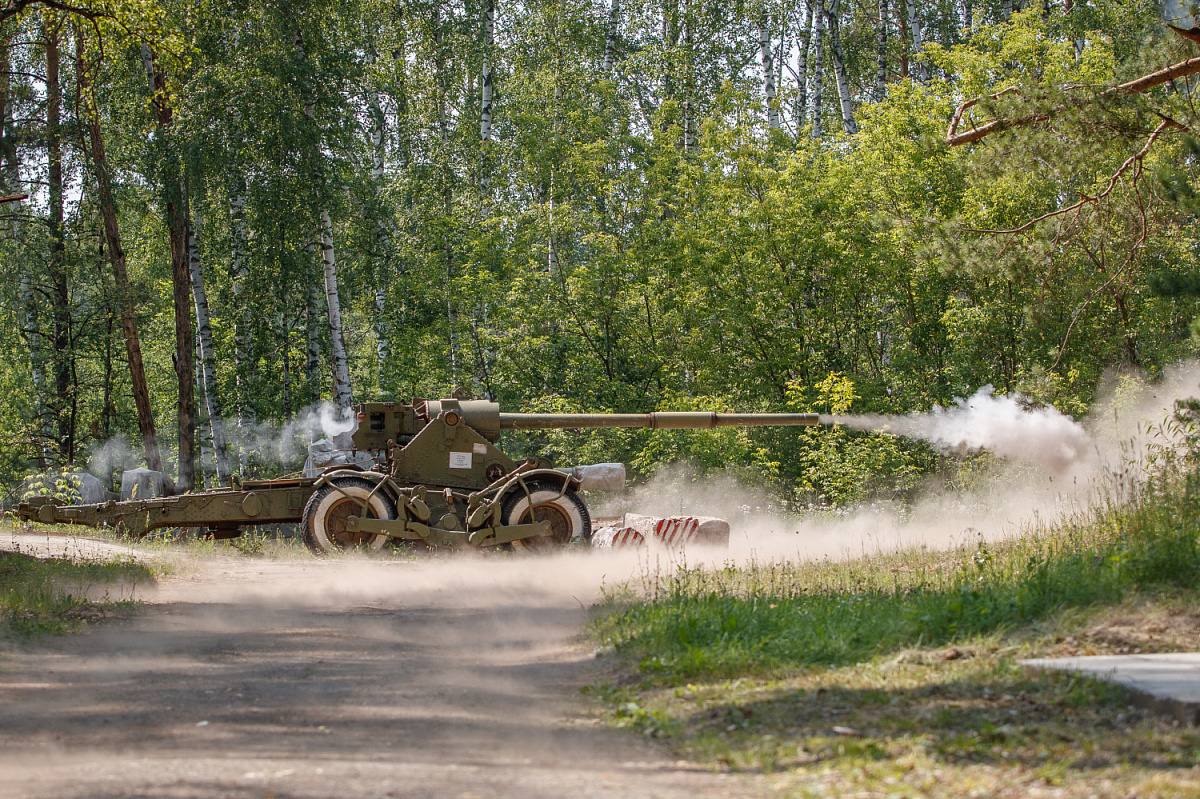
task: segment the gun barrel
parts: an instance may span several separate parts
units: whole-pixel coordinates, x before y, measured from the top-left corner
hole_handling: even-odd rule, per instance
[[[820,423],[819,415],[808,413],[746,413],[680,412],[653,412],[641,414],[500,413],[500,428],[510,430],[606,428],[697,429],[737,426],[814,426]]]

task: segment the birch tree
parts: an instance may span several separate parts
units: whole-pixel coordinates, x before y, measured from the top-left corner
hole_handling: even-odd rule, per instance
[[[191,285],[195,308],[199,357],[199,369],[204,390],[205,407],[213,450],[213,457],[218,485],[225,485],[231,476],[217,377],[215,348],[213,343],[211,322],[199,240],[200,217],[198,211],[189,207],[187,218],[187,245]]]
[[[840,0],[833,0],[826,12],[830,43],[830,51],[834,69],[835,81],[839,98],[844,132],[848,134],[857,134],[858,129],[853,117],[852,108],[852,101],[844,51],[840,34]]]
[[[810,5],[815,5],[814,40],[813,46],[814,50],[812,77],[813,83],[812,98],[813,108],[812,115],[813,123],[811,133],[812,138],[820,139],[822,135],[823,111],[822,103],[823,99],[823,62],[825,21],[826,17],[824,4],[825,0],[808,0]]]
[[[228,191],[228,204],[230,231],[230,250],[229,273],[233,304],[234,374],[236,418],[240,442],[246,442],[255,417],[251,399],[251,383],[250,379],[252,336],[252,311],[245,288],[249,254],[249,238],[247,219],[248,188],[240,161],[235,161]],[[244,445],[238,447],[239,471],[244,474],[248,467],[247,451]]]
[[[484,0],[483,19],[483,60],[481,74],[481,114],[480,133],[481,141],[485,143],[491,141],[493,85],[494,73],[491,61],[494,44],[495,0]]]
[[[768,126],[772,129],[778,129],[780,125],[779,110],[776,102],[775,71],[767,15],[765,10],[760,13],[758,33],[760,56],[763,75],[763,89],[767,112]]]
[[[922,62],[916,60],[923,49],[924,43],[924,37],[923,24],[917,8],[917,0],[904,0],[907,17],[907,22],[909,33],[909,46],[913,64],[911,71],[916,79],[922,83],[927,83],[929,78],[928,67]],[[1011,0],[1007,0],[1010,11],[1005,17],[1006,21],[1011,12]]]
[[[798,134],[806,121],[808,108],[808,63],[812,37],[813,15],[812,0],[807,0],[804,4],[805,11],[804,20],[799,32],[798,43],[797,69],[795,75],[797,94],[795,111],[796,129]]]
[[[888,0],[878,0],[877,56],[877,62],[875,80],[875,99],[880,102],[886,98],[887,62],[887,31],[889,16]]]
[[[620,26],[620,0],[611,0],[608,15],[608,22],[603,61],[603,73],[607,76],[611,75],[614,64]]]
[[[334,403],[343,414],[348,413],[353,403],[349,372],[349,363],[342,324],[337,273],[337,264],[333,240],[333,223],[327,207],[323,206],[319,210],[320,230],[319,242],[331,343],[331,354],[333,365]],[[315,132],[317,128],[314,100],[305,80],[303,112]],[[302,32],[297,28],[295,36],[295,46],[303,62],[308,62]],[[315,177],[320,191],[323,187],[324,179],[319,165]],[[318,152],[314,157],[321,158]]]

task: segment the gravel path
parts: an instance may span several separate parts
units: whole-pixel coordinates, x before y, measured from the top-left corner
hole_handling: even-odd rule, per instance
[[[761,778],[716,774],[675,762],[663,746],[633,734],[599,727],[585,720],[579,687],[597,678],[598,662],[576,636],[601,585],[634,573],[637,563],[611,555],[577,554],[549,558],[445,557],[411,562],[300,558],[270,560],[219,555],[186,561],[144,595],[148,603],[128,620],[108,622],[79,635],[48,638],[0,654],[0,797],[494,797],[686,797],[749,796],[764,790]],[[101,552],[114,544],[76,540],[38,543],[44,553]],[[0,546],[29,552],[36,542],[5,536]]]

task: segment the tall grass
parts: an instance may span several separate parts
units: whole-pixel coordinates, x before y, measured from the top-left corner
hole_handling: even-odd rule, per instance
[[[149,566],[126,560],[73,561],[57,558],[37,558],[14,552],[0,552],[0,636],[21,637],[68,631],[90,616],[95,616],[127,602],[123,597],[131,593],[131,586],[152,580],[154,575]]]
[[[1195,589],[1200,577],[1200,477],[1172,469],[1114,501],[999,544],[975,543],[951,552],[916,550],[849,561],[799,564],[773,563],[714,571],[682,568],[670,574],[649,575],[633,593],[608,597],[593,625],[602,639],[639,659],[643,670],[682,679],[768,672],[812,664],[836,665],[859,662],[903,648],[921,645],[945,645],[1035,622],[1068,607],[1117,602],[1132,593],[1164,589]]]

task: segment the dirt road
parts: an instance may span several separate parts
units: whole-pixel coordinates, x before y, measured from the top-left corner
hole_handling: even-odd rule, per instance
[[[754,795],[766,787],[755,778],[721,775],[675,763],[660,745],[630,733],[601,728],[585,720],[579,687],[594,679],[597,661],[576,635],[602,583],[613,584],[638,567],[627,558],[582,553],[548,558],[434,558],[411,562],[344,559],[205,557],[186,561],[142,596],[148,603],[126,620],[106,623],[78,635],[46,639],[0,653],[0,797],[556,797],[704,797]]]

